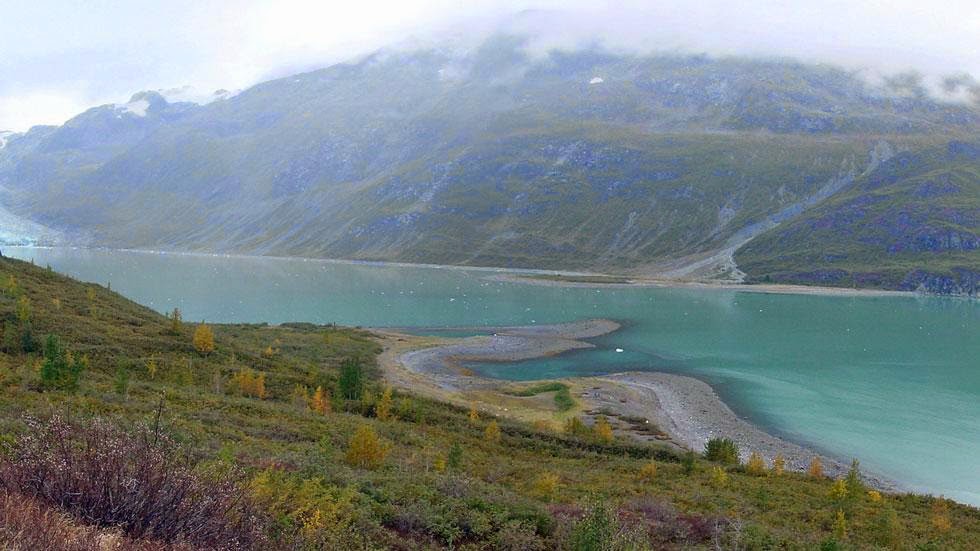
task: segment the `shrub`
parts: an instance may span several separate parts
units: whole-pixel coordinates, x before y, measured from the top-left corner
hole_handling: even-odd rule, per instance
[[[711,481],[714,486],[720,488],[726,485],[728,480],[728,476],[724,468],[720,466],[714,466],[711,470]]]
[[[162,544],[146,542],[135,542],[123,536],[118,529],[107,529],[81,524],[55,507],[23,495],[0,491],[0,549],[15,550],[43,549],[47,551],[88,551],[96,549],[119,551],[155,551],[162,548]]]
[[[475,423],[479,421],[479,414],[475,406],[471,406],[470,411],[469,409],[468,417],[469,421]]]
[[[492,420],[485,429],[484,434],[485,440],[495,443],[500,441],[501,437],[501,432],[498,424],[496,420]]]
[[[591,504],[585,516],[573,528],[570,539],[570,548],[576,551],[604,551],[612,549],[613,539],[616,529],[615,522],[609,509],[604,503],[596,501]]]
[[[130,378],[129,370],[122,366],[117,367],[113,384],[114,391],[119,395],[125,397],[128,395]]]
[[[737,464],[739,460],[739,451],[737,446],[733,440],[726,438],[711,438],[705,445],[704,455],[707,460],[719,462],[725,464]]]
[[[835,519],[833,525],[833,530],[834,536],[838,541],[847,539],[847,524],[844,512],[842,510],[838,510],[835,516]]]
[[[655,462],[651,461],[641,466],[639,473],[639,480],[646,482],[652,482],[656,479],[657,471],[657,466]]]
[[[861,496],[867,491],[861,479],[858,460],[854,459],[847,475],[845,479],[848,495],[853,500],[855,500]]]
[[[577,417],[571,417],[566,420],[564,427],[565,432],[570,435],[579,437],[588,435],[590,431],[588,427]]]
[[[18,322],[22,325],[28,323],[30,320],[32,311],[30,299],[26,296],[20,296],[16,304],[16,315]]]
[[[258,547],[262,543],[261,523],[254,515],[245,490],[233,481],[240,477],[235,473],[212,477],[197,473],[178,445],[157,427],[140,426],[132,433],[123,431],[103,419],[94,419],[83,425],[73,425],[57,416],[45,421],[27,419],[28,430],[18,438],[0,464],[0,483],[6,490],[26,495],[55,506],[86,522],[105,527],[118,527],[130,537],[211,547]]]
[[[266,396],[265,373],[256,373],[249,369],[243,368],[232,377],[232,383],[241,395],[261,399],[265,399]]]
[[[340,396],[347,400],[358,400],[362,397],[364,389],[364,378],[363,369],[359,361],[355,359],[349,358],[342,361],[338,383]]]
[[[603,416],[599,416],[597,419],[593,428],[595,436],[598,440],[604,443],[609,443],[614,440],[614,436],[612,428],[607,419]]]
[[[372,427],[368,425],[360,425],[356,431],[352,439],[345,457],[347,463],[353,466],[372,470],[378,468],[382,465],[390,450],[389,446],[380,440]]]
[[[931,507],[931,523],[934,529],[941,533],[949,531],[952,525],[949,516],[949,508],[948,504],[943,496],[941,496],[934,500]]]
[[[681,459],[684,474],[689,475],[693,474],[697,469],[696,456],[694,452],[690,450],[684,454]]]
[[[318,386],[310,402],[310,408],[316,412],[323,415],[331,410],[329,393],[322,387]]]
[[[832,486],[829,493],[830,497],[836,502],[842,502],[847,498],[848,494],[848,490],[845,481],[842,479],[837,479]]]
[[[79,385],[80,374],[87,366],[87,360],[83,358],[76,358],[68,351],[63,348],[55,335],[49,335],[46,340],[44,348],[44,358],[40,372],[40,386],[42,390],[53,390],[76,391]]]
[[[175,335],[179,335],[182,331],[183,328],[182,323],[182,316],[181,312],[178,308],[174,308],[172,312],[168,317],[170,321],[170,332]],[[92,297],[94,300],[94,290],[90,289],[92,293]]]
[[[781,476],[785,471],[785,460],[782,454],[778,454],[773,458],[772,467],[772,474],[775,476]]]
[[[213,352],[215,348],[213,331],[208,325],[202,322],[195,330],[192,340],[195,350],[202,355],[206,356]]]
[[[447,455],[447,466],[453,470],[459,470],[462,464],[463,449],[458,441],[452,443]]]
[[[391,418],[392,402],[392,390],[390,387],[386,387],[375,409],[376,418],[382,421],[386,421]]]
[[[545,542],[538,536],[534,527],[519,521],[509,521],[497,531],[492,540],[493,549],[501,551],[544,551],[546,548]]]
[[[809,476],[815,478],[822,478],[824,475],[823,470],[822,463],[819,457],[815,456],[811,461],[807,471]]]
[[[559,482],[559,475],[552,473],[543,473],[534,480],[532,485],[531,492],[534,496],[547,501],[553,500],[557,493]]]
[[[761,455],[757,452],[752,452],[749,459],[746,464],[746,472],[751,475],[756,476],[764,476],[766,473],[766,467],[765,462]]]

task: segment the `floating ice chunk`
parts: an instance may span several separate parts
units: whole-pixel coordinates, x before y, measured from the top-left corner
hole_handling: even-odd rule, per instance
[[[624,349],[620,348],[616,348],[615,351],[615,352],[620,353],[624,352]]]
[[[604,82],[604,79],[600,77],[593,77],[589,82],[590,85],[598,84]]]

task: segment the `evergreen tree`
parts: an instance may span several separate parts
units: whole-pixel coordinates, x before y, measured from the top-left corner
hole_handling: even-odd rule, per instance
[[[342,362],[340,375],[338,383],[341,397],[348,400],[357,400],[361,398],[363,394],[363,370],[359,361],[350,357]]]
[[[182,315],[180,310],[176,306],[169,317],[170,321],[170,330],[173,334],[178,335],[182,332]]]
[[[40,385],[43,390],[58,390],[73,391],[78,389],[80,375],[87,363],[86,358],[78,359],[64,349],[55,335],[48,335],[44,347],[44,358],[40,372]]]

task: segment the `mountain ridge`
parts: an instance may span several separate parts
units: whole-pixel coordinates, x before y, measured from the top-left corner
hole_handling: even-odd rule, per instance
[[[749,235],[764,234],[841,193],[881,158],[880,143],[897,155],[976,139],[980,114],[970,106],[874,88],[844,69],[782,60],[617,54],[594,48],[533,57],[524,50],[522,37],[496,36],[466,54],[437,50],[377,53],[354,62],[269,81],[203,106],[155,101],[143,116],[95,107],[60,128],[27,132],[0,151],[0,203],[16,214],[57,230],[75,243],[100,246],[630,273],[697,279],[741,278],[733,260]],[[924,256],[911,270],[928,270]],[[750,283],[767,274],[748,272]],[[722,262],[698,264],[717,254]],[[974,224],[965,233],[980,235]]]

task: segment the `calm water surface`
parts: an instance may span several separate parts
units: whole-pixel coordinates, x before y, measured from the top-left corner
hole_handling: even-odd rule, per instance
[[[916,491],[929,492],[980,505],[980,301],[926,297],[848,297],[765,294],[731,290],[638,288],[563,288],[494,281],[488,271],[443,268],[361,265],[308,260],[159,254],[131,252],[17,248],[4,251],[84,280],[99,282],[161,312],[180,307],[186,319],[219,322],[305,321],[348,325],[429,328],[566,322],[595,316],[623,321],[624,329],[594,341],[598,348],[536,361],[476,366],[485,375],[516,380],[634,370],[662,370],[694,375],[714,385],[734,410],[770,431],[845,459],[857,456],[867,468],[900,481]]]

